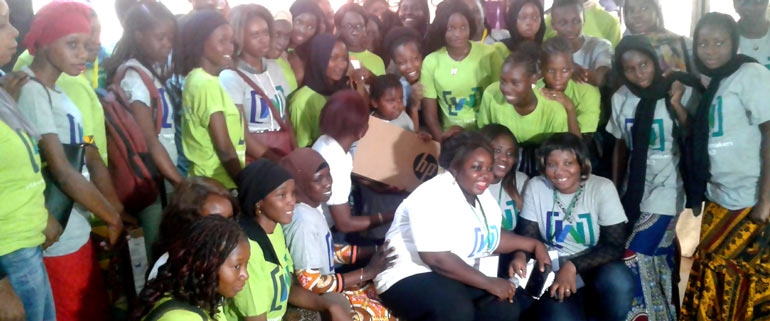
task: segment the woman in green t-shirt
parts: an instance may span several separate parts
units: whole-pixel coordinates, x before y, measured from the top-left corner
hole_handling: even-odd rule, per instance
[[[238,222],[248,237],[251,254],[248,266],[248,272],[251,277],[243,289],[225,309],[225,313],[230,321],[242,320],[249,321],[260,320],[277,321],[282,319],[289,305],[309,310],[326,312],[331,314],[333,321],[350,320],[349,313],[343,307],[307,290],[294,280],[294,265],[285,240],[282,225],[291,223],[294,214],[295,198],[295,182],[289,173],[272,161],[265,159],[260,159],[249,164],[239,176],[239,199],[243,213]]]
[[[207,176],[215,179],[229,189],[237,187],[233,181],[244,165],[246,153],[253,158],[260,158],[266,150],[265,146],[256,140],[248,140],[248,147],[245,138],[247,127],[242,113],[221,86],[217,74],[232,63],[233,45],[233,31],[227,20],[219,14],[209,11],[198,11],[187,17],[180,34],[182,47],[175,50],[175,65],[179,68],[178,73],[185,76],[182,104],[183,115],[182,144],[184,152],[190,163],[188,176]]]
[[[216,215],[199,218],[192,224],[184,237],[173,243],[169,250],[168,262],[160,268],[157,277],[149,281],[139,295],[138,306],[131,315],[131,320],[158,321],[198,321],[205,317],[205,320],[226,320],[220,310],[223,304],[243,289],[249,276],[246,267],[250,257],[249,242],[235,221]]]
[[[466,128],[474,128],[477,112],[484,88],[498,79],[501,58],[492,47],[470,41],[470,35],[474,33],[476,26],[472,22],[474,17],[464,2],[445,2],[437,10],[437,16],[429,31],[427,38],[427,48],[430,53],[423,62],[420,82],[424,85],[423,115],[429,132],[435,139],[440,141]]]

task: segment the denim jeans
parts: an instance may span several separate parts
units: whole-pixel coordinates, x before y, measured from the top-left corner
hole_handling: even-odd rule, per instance
[[[618,321],[625,320],[633,302],[635,284],[633,280],[633,275],[622,261],[608,263],[581,275],[587,285],[580,289],[574,294],[562,302],[549,297],[548,291],[537,301],[525,295],[523,290],[517,291],[516,298],[522,306],[522,310],[527,310],[522,320],[561,321],[583,321],[589,318],[604,321]]]
[[[0,257],[0,266],[6,272],[12,287],[23,303],[27,321],[56,320],[55,307],[53,297],[46,270],[42,258],[42,250],[40,246],[20,249]]]

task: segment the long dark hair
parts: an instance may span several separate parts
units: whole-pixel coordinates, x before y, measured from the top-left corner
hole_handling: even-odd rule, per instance
[[[136,40],[136,32],[143,32],[156,28],[160,23],[169,21],[173,23],[176,32],[176,20],[174,16],[166,6],[159,2],[152,2],[148,1],[135,4],[131,6],[122,22],[124,29],[122,37],[117,43],[112,55],[104,63],[104,68],[107,74],[107,79],[111,81],[120,65],[133,58],[137,60],[157,78],[163,83],[168,76],[169,67],[166,63],[161,67],[160,74],[156,74],[156,70],[152,67],[154,62],[147,61]]]
[[[449,1],[447,2],[442,2],[437,8],[436,13],[436,17],[433,22],[429,27],[427,36],[425,40],[426,44],[425,49],[427,50],[425,54],[426,55],[439,49],[446,45],[446,34],[450,17],[457,12],[462,15],[467,19],[469,26],[469,40],[475,34],[476,30],[475,20],[471,11],[465,3],[461,1]]]
[[[201,218],[193,222],[185,236],[173,243],[169,250],[169,257],[167,263],[160,267],[157,278],[149,281],[139,295],[137,308],[132,312],[131,320],[139,320],[150,311],[163,298],[170,295],[174,299],[204,309],[213,318],[217,315],[219,306],[223,304],[225,298],[218,292],[219,280],[219,269],[233,250],[237,247],[239,242],[247,239],[236,222],[216,215]]]
[[[525,40],[518,31],[517,24],[518,15],[526,4],[534,4],[540,13],[541,21],[539,29],[535,36],[535,42],[542,45],[546,29],[543,4],[537,0],[521,0],[514,3],[513,7],[509,8],[505,17],[506,26],[510,34],[510,38],[505,40],[504,43],[511,51],[515,50],[519,43]]]
[[[481,129],[481,132],[490,142],[501,136],[509,137],[512,141],[517,153],[519,148],[514,134],[505,126],[498,124],[490,124]],[[518,163],[518,155],[516,154],[517,161],[501,180],[502,186],[508,195],[514,195],[518,192],[516,188],[517,183],[516,180],[516,170]]]

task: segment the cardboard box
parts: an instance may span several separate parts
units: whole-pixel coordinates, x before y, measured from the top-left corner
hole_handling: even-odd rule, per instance
[[[354,159],[353,174],[411,192],[423,182],[428,180],[442,171],[438,164],[438,157],[441,145],[434,141],[425,142],[414,133],[395,126],[375,117],[370,117],[368,130],[366,134],[357,144]]]

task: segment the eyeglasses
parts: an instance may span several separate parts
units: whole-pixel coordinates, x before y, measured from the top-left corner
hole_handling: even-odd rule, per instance
[[[346,24],[345,27],[347,30],[354,31],[360,31],[364,30],[365,26],[364,24],[358,24],[354,25],[350,24]]]

